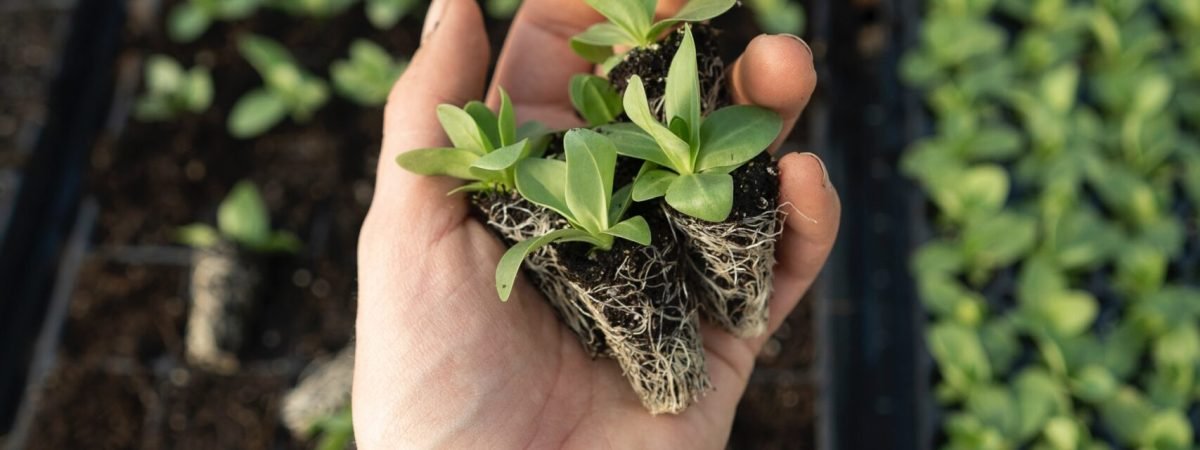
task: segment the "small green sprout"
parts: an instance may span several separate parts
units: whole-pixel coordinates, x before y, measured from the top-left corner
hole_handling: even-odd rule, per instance
[[[176,60],[164,55],[151,55],[146,62],[144,72],[146,92],[135,104],[134,115],[141,121],[154,121],[169,120],[184,112],[199,113],[209,109],[213,95],[213,86],[211,77],[207,68],[198,66],[186,71]]]
[[[244,138],[257,136],[281,121],[289,114],[297,122],[306,122],[328,99],[328,89],[323,81],[301,69],[283,46],[273,40],[255,35],[246,35],[238,41],[239,50],[264,80],[264,87],[250,91],[238,100],[229,116],[227,126],[233,137]]]
[[[313,17],[322,19],[334,16],[342,12],[358,0],[268,0],[270,5],[294,16],[302,16]]]
[[[736,4],[738,0],[692,0],[687,2],[676,15],[661,21],[653,22],[657,0],[585,0],[591,7],[606,17],[609,21],[594,25],[571,39],[570,45],[577,54],[594,63],[603,63],[614,55],[612,46],[628,46],[640,48],[650,47],[670,27],[682,22],[698,22],[708,20],[723,14]]]
[[[331,68],[331,77],[335,90],[344,97],[365,106],[378,106],[385,102],[393,84],[407,66],[407,61],[393,59],[383,48],[366,39],[358,39],[351,44],[349,60],[341,60],[334,62]]]
[[[780,33],[803,34],[806,16],[803,6],[796,0],[746,0],[745,5],[753,10],[757,22],[764,32],[771,33]]]
[[[651,245],[651,233],[647,223],[640,215],[621,221],[630,203],[630,185],[613,192],[613,182],[617,153],[614,143],[603,135],[586,129],[577,129],[567,132],[564,138],[566,161],[547,159],[530,159],[520,162],[516,171],[517,189],[526,200],[553,210],[568,220],[572,227],[528,239],[513,246],[502,257],[496,270],[496,287],[501,300],[507,301],[522,262],[529,254],[544,246],[557,242],[580,242],[590,244],[597,250],[606,251],[611,249],[617,237],[643,245]]]
[[[506,92],[501,88],[501,104],[498,115],[494,114],[482,103],[474,101],[461,108],[446,104],[439,105],[437,109],[438,118],[454,147],[419,149],[403,153],[395,159],[402,168],[421,175],[445,175],[473,182],[451,192],[504,191],[510,192],[516,189],[515,168],[518,162],[528,158],[541,156],[546,144],[545,131],[538,122],[530,122],[517,127],[512,103]]]
[[[579,74],[571,78],[569,91],[571,103],[588,124],[593,127],[609,124],[624,111],[621,96],[605,78],[592,75]]]
[[[200,36],[210,27],[213,22],[220,20],[235,20],[249,17],[260,5],[262,0],[187,0],[172,9],[167,18],[167,33],[170,39],[176,42],[191,42]]]
[[[779,134],[782,126],[779,116],[769,110],[750,106],[730,106],[701,117],[695,44],[688,28],[668,71],[664,101],[664,110],[668,125],[662,125],[650,110],[643,83],[638,76],[631,77],[624,96],[624,109],[634,124],[616,124],[606,128],[621,154],[646,161],[634,184],[632,194],[634,201],[643,201],[663,196],[668,204],[682,213],[710,222],[724,221],[731,213],[733,202],[733,180],[730,173],[766,150]]]
[[[211,248],[223,240],[230,241],[252,251],[264,253],[280,252],[295,253],[302,245],[295,235],[286,231],[271,231],[268,210],[260,193],[253,183],[248,181],[242,181],[237,183],[220,205],[217,212],[217,228],[201,223],[188,225],[180,228],[177,233],[178,240],[187,245],[201,249]]]
[[[494,19],[503,20],[511,19],[521,4],[521,0],[487,0],[485,4],[485,8],[489,16]]]
[[[339,411],[321,419],[313,426],[312,434],[320,436],[315,448],[318,450],[342,450],[350,447],[353,437],[353,425],[351,408],[347,407]]]
[[[365,0],[365,11],[368,19],[375,28],[382,30],[386,30],[390,29],[422,2],[419,0]]]

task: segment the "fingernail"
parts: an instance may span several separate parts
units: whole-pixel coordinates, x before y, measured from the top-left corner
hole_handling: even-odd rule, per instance
[[[779,35],[791,38],[797,41],[802,44],[807,52],[812,59],[813,53],[811,48],[807,42],[798,36],[793,34],[788,33],[784,33]]]
[[[825,164],[821,158],[817,155],[813,153],[809,152],[802,153],[802,155],[808,156],[812,158],[817,161],[820,166],[822,174],[822,187],[829,189],[832,185],[831,181],[829,177],[829,173]]]
[[[432,33],[435,32],[439,25],[442,17],[449,3],[449,0],[433,0],[428,9],[422,32],[421,38],[422,42],[429,38]]]

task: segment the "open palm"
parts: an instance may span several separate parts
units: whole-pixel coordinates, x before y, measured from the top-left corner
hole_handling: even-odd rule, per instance
[[[416,148],[442,146],[448,143],[434,112],[438,103],[460,104],[483,96],[489,47],[475,0],[435,0],[428,13],[422,45],[388,101],[376,192],[360,236],[358,259],[360,279],[353,406],[357,441],[361,448],[437,447],[504,448],[523,447],[712,448],[725,446],[736,408],[764,339],[740,340],[706,323],[703,330],[709,372],[715,389],[681,415],[648,415],[612,360],[592,360],[532,285],[520,278],[509,303],[499,302],[493,285],[495,266],[505,248],[470,215],[465,197],[444,195],[460,183],[450,178],[413,176],[393,165],[396,154]],[[570,51],[566,39],[602,19],[579,0],[526,0],[510,31],[493,80],[511,93],[520,121],[537,120],[557,129],[581,125],[569,104],[567,86],[571,75],[594,69]],[[841,206],[819,159],[809,154],[793,154],[781,159],[781,202],[790,212],[777,252],[770,330],[776,329],[819,273],[836,235]],[[731,69],[730,84],[736,101],[771,108],[784,118],[786,135],[807,102],[816,81],[811,54],[804,43],[790,36],[759,36]],[[659,1],[660,15],[677,9],[684,1]],[[489,104],[497,104],[497,89],[489,89]]]

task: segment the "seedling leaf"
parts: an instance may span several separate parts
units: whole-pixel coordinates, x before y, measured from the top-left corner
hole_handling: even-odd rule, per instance
[[[608,215],[610,198],[613,187],[613,175],[616,159],[616,150],[611,141],[599,133],[584,129],[576,129],[568,132],[564,138],[567,168],[566,203],[580,226],[592,233],[599,233],[609,227]]]
[[[612,46],[634,43],[638,41],[616,25],[606,22],[593,25],[582,33],[575,36],[570,40],[570,46],[577,54],[590,62],[598,64],[602,63],[613,56]]]
[[[592,75],[584,75],[580,74],[572,77],[570,84],[570,99],[575,108],[590,126],[600,126],[612,122],[622,111],[622,99],[619,93],[603,78]]]
[[[239,138],[247,138],[260,134],[283,120],[287,112],[287,104],[273,91],[261,88],[252,91],[239,98],[229,116],[227,127],[233,136]]]
[[[571,221],[576,222],[575,218],[568,206],[565,195],[567,178],[567,165],[564,161],[545,159],[529,159],[519,162],[516,168],[515,184],[519,193],[528,200],[536,204],[549,208]]]
[[[649,108],[644,86],[640,77],[636,76],[630,78],[624,97],[624,108],[626,113],[635,124],[650,135],[658,144],[669,159],[669,163],[664,165],[671,167],[682,174],[692,172],[690,145],[658,122]]]
[[[680,136],[694,148],[700,145],[699,135],[701,126],[700,96],[699,79],[697,73],[697,59],[695,45],[689,26],[685,26],[683,39],[671,62],[668,73],[664,98],[665,117],[675,130],[675,119],[682,119],[686,125],[685,133]]]
[[[474,180],[480,178],[469,169],[480,159],[478,155],[469,151],[457,148],[430,148],[412,150],[399,154],[396,158],[397,164],[408,171],[422,175],[433,176],[443,175],[468,180]]]
[[[628,35],[635,38],[635,42],[642,46],[649,42],[643,42],[646,31],[650,29],[655,7],[656,0],[585,0],[587,4],[607,18],[610,22],[618,27]]]
[[[475,122],[478,128],[484,132],[489,142],[501,142],[501,138],[498,132],[499,122],[496,115],[484,103],[477,101],[471,101],[466,104],[464,109],[472,118]]]
[[[583,242],[596,243],[597,239],[584,231],[571,228],[554,231],[545,235],[525,240],[516,244],[504,253],[498,264],[495,278],[497,293],[502,301],[507,301],[510,296],[517,274],[524,259],[531,253],[545,246],[555,242]]]
[[[633,185],[632,194],[633,200],[640,202],[645,201],[665,195],[669,187],[678,177],[676,173],[666,170],[652,170],[638,176]]]
[[[516,129],[514,108],[511,100],[506,91],[500,87],[501,104],[498,116],[498,122],[499,146],[508,146],[513,144],[516,140]]]
[[[609,124],[601,129],[610,139],[617,148],[618,154],[650,162],[664,166],[673,167],[674,165],[672,161],[657,142],[648,134],[643,131],[635,124],[623,123]]]
[[[687,215],[711,222],[720,222],[725,220],[729,215],[732,209],[733,199],[733,180],[729,174],[721,173],[703,173],[697,174],[681,175],[672,182],[667,190],[665,199],[670,206]]]
[[[253,183],[245,180],[235,185],[227,197],[219,206],[217,220],[219,229],[222,234],[245,246],[252,248],[259,248],[268,241],[271,231],[269,225],[269,219],[266,206],[258,190]]]
[[[477,159],[471,166],[480,169],[494,171],[500,171],[511,167],[521,159],[528,156],[530,148],[529,142],[527,139],[516,143],[493,151]]]
[[[470,115],[462,109],[448,104],[442,104],[437,107],[437,115],[442,126],[455,148],[470,150],[480,155],[490,152],[493,148],[491,144],[483,131]]]
[[[643,245],[650,245],[652,240],[650,228],[644,218],[638,216],[618,223],[604,232],[605,234],[624,239]]]
[[[735,168],[747,162],[768,148],[779,135],[782,123],[778,115],[771,111],[762,108],[750,106],[732,106],[716,111],[705,118],[699,136],[701,144],[696,167],[697,172],[720,168]]]
[[[176,237],[179,242],[194,248],[202,249],[209,248],[215,245],[221,240],[218,231],[214,228],[206,224],[193,224],[179,228],[176,233]]]

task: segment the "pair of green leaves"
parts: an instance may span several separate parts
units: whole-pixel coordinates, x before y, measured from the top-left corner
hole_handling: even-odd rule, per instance
[[[365,0],[365,11],[368,19],[375,28],[382,30],[386,30],[390,29],[394,26],[403,18],[423,2],[419,0]]]
[[[407,61],[393,59],[383,48],[366,39],[358,39],[351,44],[349,59],[336,61],[331,67],[330,74],[335,90],[344,97],[364,106],[378,106],[384,104],[394,82],[403,72],[407,65]]]
[[[207,68],[198,66],[186,71],[176,60],[164,55],[153,55],[148,58],[144,71],[146,92],[136,103],[134,113],[139,120],[147,121],[168,120],[184,112],[199,113],[207,110],[211,103],[213,95],[213,86],[211,77]]]
[[[570,45],[577,54],[594,63],[603,63],[614,55],[613,46],[649,47],[670,27],[682,22],[698,22],[708,20],[723,14],[736,4],[737,0],[690,0],[674,16],[657,22],[653,21],[657,0],[585,0],[589,5],[606,17],[609,21],[594,25],[571,39]]]
[[[194,224],[179,228],[178,239],[183,243],[196,248],[210,248],[224,239],[256,252],[284,252],[295,253],[302,245],[291,232],[271,230],[268,211],[263,198],[253,183],[248,181],[240,181],[230,192],[218,207],[217,224],[216,229],[206,224]]]
[[[564,138],[566,161],[539,158],[521,161],[516,168],[516,183],[518,191],[529,201],[555,211],[569,221],[572,227],[520,242],[509,249],[500,260],[496,273],[496,287],[500,298],[506,302],[510,294],[522,261],[530,254],[547,245],[557,242],[581,242],[589,244],[600,250],[610,250],[616,237],[644,245],[651,245],[651,233],[647,223],[640,215],[621,221],[630,203],[630,186],[623,187],[614,193],[613,188],[617,151],[613,142],[603,135],[587,129],[575,129],[567,132]]]
[[[243,138],[257,136],[281,121],[288,115],[298,122],[306,122],[328,99],[328,89],[323,81],[301,69],[286,48],[271,39],[255,35],[248,35],[241,38],[238,43],[239,51],[250,63],[264,80],[264,87],[250,91],[238,100],[229,116],[227,126],[233,136]]]
[[[632,196],[635,201],[643,201],[663,196],[668,204],[682,213],[711,222],[724,221],[730,214],[733,204],[733,180],[730,173],[767,149],[780,133],[782,125],[779,116],[769,110],[750,106],[735,106],[723,108],[705,117],[701,116],[699,85],[695,44],[689,29],[685,29],[683,40],[669,67],[664,100],[665,125],[651,112],[644,86],[639,76],[631,77],[623,99],[624,110],[634,124],[615,124],[605,128],[616,144],[621,155],[647,161],[634,185]]]
[[[395,160],[402,168],[421,175],[439,175],[474,181],[452,192],[498,190],[510,191],[516,188],[515,169],[518,162],[528,158],[540,156],[545,148],[545,129],[536,122],[529,122],[517,128],[512,101],[501,87],[501,105],[497,114],[493,114],[484,104],[474,101],[461,108],[446,104],[437,106],[437,116],[454,147],[418,149],[400,154]]]
[[[571,103],[580,115],[592,127],[605,125],[614,121],[623,111],[622,97],[607,79],[593,75],[578,74],[571,78],[569,92]]]
[[[167,19],[167,33],[171,40],[178,42],[191,42],[204,33],[215,20],[235,20],[247,17],[253,13],[261,4],[263,0],[188,0],[172,8]]]

